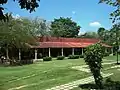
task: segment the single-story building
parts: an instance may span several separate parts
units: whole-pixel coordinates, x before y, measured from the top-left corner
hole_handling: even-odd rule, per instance
[[[95,44],[101,41],[99,39],[83,38],[71,38],[55,37],[47,37],[43,36],[45,37],[38,37],[38,39],[37,46],[28,45],[30,46],[30,48],[34,49],[34,58],[37,59],[39,58],[39,56],[45,57],[43,56],[47,56],[51,57],[50,56],[54,57],[59,56],[67,56],[72,54],[73,55],[81,55],[82,53],[82,56],[84,52],[84,48],[88,47],[90,45]],[[112,47],[103,43],[101,43],[103,46],[107,48],[106,50],[111,48]]]

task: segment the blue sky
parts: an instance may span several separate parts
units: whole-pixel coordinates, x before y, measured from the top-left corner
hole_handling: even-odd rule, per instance
[[[105,4],[98,4],[99,0],[41,0],[39,8],[37,8],[35,12],[29,13],[29,12],[25,10],[21,10],[18,4],[15,4],[17,3],[12,1],[14,0],[9,0],[8,4],[4,5],[4,6],[6,9],[7,7],[6,12],[11,12],[15,15],[13,16],[19,15],[25,17],[35,17],[37,16],[47,20],[48,21],[50,21],[54,19],[54,18],[58,18],[62,16],[63,17],[72,17],[72,21],[73,20],[79,24],[82,27],[80,33],[82,33],[88,31],[98,31],[96,30],[100,27],[104,27],[108,29],[112,26],[109,14],[114,10],[114,8]]]

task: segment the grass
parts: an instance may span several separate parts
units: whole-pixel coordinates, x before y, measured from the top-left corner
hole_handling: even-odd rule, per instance
[[[102,72],[105,73],[112,73],[114,74],[109,77],[110,78],[114,81],[120,81],[120,71],[116,70],[119,69],[120,69],[120,68],[116,68],[108,69],[106,68],[110,68],[112,66],[116,66],[116,64],[106,64],[108,65],[103,65]],[[103,62],[108,62],[108,63],[111,62],[116,61],[116,56],[107,56],[109,57],[104,57]],[[78,87],[73,89],[71,90],[80,90],[82,89]],[[119,56],[119,61],[120,59],[120,54]],[[106,61],[104,61],[104,60],[105,60]],[[110,60],[111,61],[109,61],[109,60]],[[106,71],[106,69],[107,69],[107,70]],[[105,80],[105,79],[104,78],[104,80]]]
[[[71,69],[72,66],[76,66],[85,64],[83,59],[70,60],[66,59],[67,60],[55,60],[47,62],[38,62],[34,64],[22,66],[12,67],[0,67],[0,90],[7,90],[11,88],[17,87],[25,85],[31,85],[22,88],[19,90],[44,90],[51,87],[58,85],[60,85],[66,83],[83,78],[84,78],[90,75],[90,74]],[[30,76],[33,75],[35,76]],[[30,77],[25,77],[28,76]],[[33,84],[35,85],[32,85]]]
[[[29,85],[19,89],[20,90],[43,90],[56,86],[67,83],[87,77],[91,75],[90,73],[87,73],[72,69],[70,68],[74,66],[85,65],[85,63],[83,59],[71,59],[71,60],[66,58],[65,60],[58,60],[54,59],[53,61],[43,62],[38,62],[34,64],[21,66],[13,67],[0,67],[0,90],[7,90],[11,88],[20,87],[18,86]],[[114,65],[115,64],[110,65],[104,65],[102,71],[105,73],[114,73],[114,75],[110,76],[112,79],[113,80],[119,80],[120,76],[119,77],[120,73],[119,71],[115,69],[111,69],[105,70],[105,69],[110,67]],[[115,60],[115,56],[104,57],[105,62],[112,62],[108,60],[116,61]],[[81,88],[76,88],[72,90],[78,90]]]
[[[116,61],[117,57],[116,55],[114,56],[110,56],[104,57],[104,59]],[[118,57],[118,58],[120,62],[120,54]]]

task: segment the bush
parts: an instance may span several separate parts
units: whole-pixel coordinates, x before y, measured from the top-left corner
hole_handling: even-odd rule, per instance
[[[84,55],[80,55],[80,58],[84,58]]]
[[[62,56],[59,56],[58,55],[57,60],[62,60],[66,57]]]
[[[101,72],[102,64],[101,65],[103,56],[103,49],[102,51],[103,46],[99,43],[96,44],[92,45],[91,45],[87,47],[85,52],[84,55],[84,59],[87,65],[89,65],[89,67],[94,78],[94,80],[98,88],[102,89],[103,87],[103,82],[102,84],[103,78],[100,72]]]
[[[43,57],[43,61],[52,61],[52,57]]]
[[[79,57],[79,55],[70,55],[69,54],[68,59],[78,59]]]

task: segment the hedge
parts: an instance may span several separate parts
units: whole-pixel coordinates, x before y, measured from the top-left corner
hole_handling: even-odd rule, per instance
[[[57,56],[57,60],[63,60],[65,57],[66,56]]]
[[[78,59],[79,57],[79,55],[70,55],[69,54],[68,59]]]
[[[52,61],[52,57],[43,57],[43,61]]]

